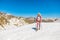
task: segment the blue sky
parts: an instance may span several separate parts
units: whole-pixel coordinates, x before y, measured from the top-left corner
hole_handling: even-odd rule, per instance
[[[30,17],[30,16],[35,17],[39,11],[41,13],[42,17],[57,17],[58,18],[59,17],[60,19],[60,0],[0,0],[0,11],[7,12],[13,15],[17,16]]]

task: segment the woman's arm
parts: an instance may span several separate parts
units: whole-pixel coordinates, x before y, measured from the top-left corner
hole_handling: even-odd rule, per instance
[[[40,15],[40,22],[42,22],[42,17]]]

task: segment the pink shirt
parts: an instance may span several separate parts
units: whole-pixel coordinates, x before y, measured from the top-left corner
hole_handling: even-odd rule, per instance
[[[41,16],[37,16],[36,21],[37,22],[41,22],[42,21],[42,17]]]

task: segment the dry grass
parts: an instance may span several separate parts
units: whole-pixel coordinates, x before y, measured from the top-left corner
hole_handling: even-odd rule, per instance
[[[48,19],[44,20],[41,21],[43,22],[54,22],[54,20]]]
[[[18,26],[18,24],[13,24],[16,26]]]
[[[4,25],[8,23],[8,22],[6,18],[2,16],[0,16],[0,25],[4,28],[3,24]]]
[[[27,18],[24,20],[25,22],[30,24],[35,22],[35,20],[33,19],[29,19]]]
[[[7,17],[7,19],[15,18],[15,16],[9,15],[5,16]]]

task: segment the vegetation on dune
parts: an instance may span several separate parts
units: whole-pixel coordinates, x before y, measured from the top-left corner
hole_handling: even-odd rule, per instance
[[[42,20],[42,22],[54,22],[54,20],[50,19],[45,19],[47,20]]]
[[[3,28],[5,26],[2,26],[8,23],[8,22],[6,18],[2,16],[0,16],[0,24]]]
[[[30,24],[35,22],[35,18],[32,17],[24,19],[24,21]]]

